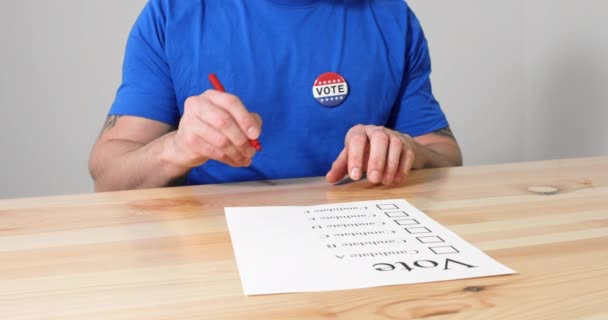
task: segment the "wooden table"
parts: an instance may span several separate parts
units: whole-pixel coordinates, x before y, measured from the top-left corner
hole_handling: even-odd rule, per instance
[[[0,201],[0,319],[105,319],[372,319],[608,319],[608,157],[418,171],[400,188],[387,188],[362,182],[336,186],[328,185],[320,178],[150,190]],[[499,261],[518,271],[518,275],[323,293],[247,297],[243,295],[223,211],[224,206],[293,205],[318,204],[384,198],[405,198],[423,211]],[[527,190],[532,186],[551,186],[560,189],[556,195],[533,194]]]

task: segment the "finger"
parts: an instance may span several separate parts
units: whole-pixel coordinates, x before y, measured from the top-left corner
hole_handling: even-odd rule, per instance
[[[251,154],[245,155],[231,143],[228,137],[227,137],[215,128],[206,123],[202,122],[194,128],[197,135],[212,146],[221,151],[224,156],[222,159],[215,159],[226,163],[225,159],[230,159],[229,164],[235,166],[246,166],[250,165],[254,151],[253,149]]]
[[[262,128],[263,121],[260,115],[256,113],[251,113],[255,120],[259,128]],[[249,144],[257,151],[261,151],[261,147],[258,141],[256,140],[249,140]]]
[[[383,129],[375,129],[373,130],[369,130],[370,142],[370,151],[367,169],[367,177],[370,182],[375,183],[380,183],[384,174],[387,157],[387,153],[389,144],[389,136]]]
[[[399,169],[402,151],[403,149],[403,144],[399,138],[393,135],[390,139],[388,151],[387,161],[384,174],[382,181],[384,185],[392,185],[395,181],[398,174],[397,170]]]
[[[180,125],[180,129],[185,131],[188,138],[189,136],[189,146],[203,156],[227,163],[234,166],[245,166],[249,165],[251,161],[251,157],[243,156],[241,152],[235,148],[227,137],[215,128],[207,123],[195,117],[187,117]],[[206,145],[201,149],[197,144]],[[208,149],[212,147],[212,152]]]
[[[259,128],[262,128],[263,122],[263,121],[260,115],[256,113],[251,113],[252,117],[253,117],[256,124]]]
[[[399,168],[397,177],[395,179],[395,184],[399,184],[408,176],[415,158],[414,152],[410,149],[407,149],[402,151],[401,159],[401,163]]]
[[[351,179],[356,181],[361,179],[363,170],[364,158],[365,153],[368,145],[368,138],[366,134],[363,126],[357,126],[350,130],[347,136],[345,145],[347,150],[348,160],[348,172]]]
[[[257,139],[261,132],[261,123],[253,114],[249,112],[239,98],[233,95],[213,90],[208,90],[203,94],[215,105],[229,113],[236,122],[238,126],[248,139]]]
[[[199,108],[195,111],[197,118],[213,127],[229,140],[227,142],[233,145],[235,149],[241,153],[243,157],[250,158],[255,153],[255,149],[249,144],[249,140],[240,128],[233,117],[226,111],[209,101],[205,101],[202,108]],[[224,147],[224,143],[222,143],[222,148]]]
[[[335,183],[340,181],[346,176],[348,169],[347,165],[348,165],[347,149],[345,147],[339,155],[335,161],[334,161],[330,170],[326,176],[326,181],[330,183]]]
[[[190,152],[198,156],[194,157],[200,160],[199,163],[193,164],[193,166],[199,165],[210,159],[216,160],[227,164],[235,167],[244,166],[245,164],[241,161],[236,161],[229,157],[220,149],[211,144],[197,134],[188,131],[185,135],[184,143]]]

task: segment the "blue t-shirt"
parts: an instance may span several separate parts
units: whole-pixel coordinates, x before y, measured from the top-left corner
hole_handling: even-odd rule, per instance
[[[371,124],[388,127],[413,136],[423,135],[448,126],[447,120],[432,93],[430,80],[431,64],[426,40],[417,18],[403,0],[151,0],[142,11],[129,36],[123,70],[123,80],[109,114],[140,116],[177,126],[184,109],[184,101],[190,96],[199,95],[212,87],[207,78],[210,73],[216,73],[227,91],[240,97],[249,111],[259,113],[264,123],[259,141],[264,149],[254,157],[252,167],[234,168],[213,160],[191,170],[187,177],[187,184],[218,183],[251,180],[277,179],[324,175],[343,148],[346,132],[356,124]]]

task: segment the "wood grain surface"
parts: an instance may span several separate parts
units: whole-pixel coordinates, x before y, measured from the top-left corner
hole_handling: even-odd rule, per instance
[[[0,319],[88,319],[387,319],[608,319],[608,157],[416,171],[401,187],[390,188],[359,182],[335,186],[326,184],[322,178],[259,182],[8,200],[0,200]],[[247,297],[243,295],[223,211],[225,206],[304,205],[403,197],[436,220],[499,261],[518,271],[517,275],[323,293],[295,294]],[[529,187],[554,187],[558,192],[551,194],[530,192]]]

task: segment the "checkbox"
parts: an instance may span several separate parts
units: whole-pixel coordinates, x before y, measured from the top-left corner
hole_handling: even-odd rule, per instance
[[[432,233],[430,232],[432,231],[425,227],[411,227],[407,228],[404,228],[405,230],[411,234],[417,234],[428,233]]]
[[[399,209],[399,207],[397,205],[393,204],[378,204],[377,207],[381,210],[388,210]]]
[[[399,219],[397,220],[393,220],[399,225],[416,225],[420,224],[417,220],[413,219]]]
[[[440,243],[445,242],[443,239],[438,236],[420,236],[416,238],[422,243],[425,244]]]
[[[385,212],[386,215],[391,218],[396,217],[408,217],[409,215],[404,211],[388,211],[390,212]]]
[[[438,247],[429,247],[430,250],[436,254],[446,254],[459,253],[459,251],[455,248],[452,246],[440,246]]]

